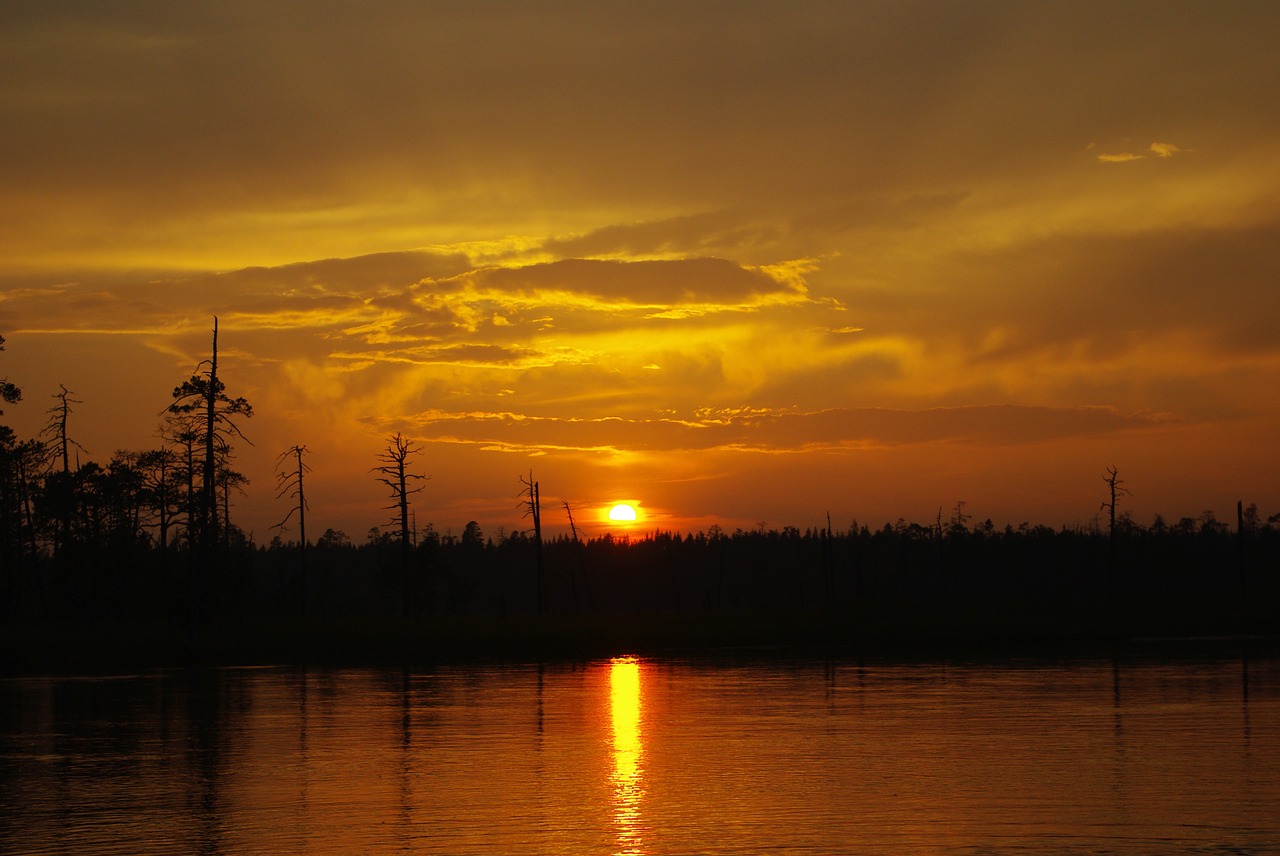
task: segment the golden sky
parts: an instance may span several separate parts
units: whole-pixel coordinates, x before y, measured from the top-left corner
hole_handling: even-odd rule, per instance
[[[213,314],[220,317],[223,380],[257,408],[236,461],[252,481],[235,514],[263,542],[288,509],[275,495],[273,460],[294,443],[311,449],[309,535],[334,525],[356,538],[390,519],[384,489],[369,472],[389,434],[400,430],[422,444],[417,522],[456,533],[473,518],[489,533],[520,527],[520,475],[540,481],[546,528],[564,530],[563,500],[590,535],[608,530],[599,510],[614,499],[638,503],[642,530],[771,527],[928,520],[964,501],[966,513],[1003,523],[1087,524],[1098,512],[1111,464],[1134,494],[1121,502],[1141,522],[1213,512],[1231,521],[1237,498],[1280,513],[1280,6],[1269,2],[838,2],[4,3],[0,14],[0,332],[8,341],[0,369],[26,396],[3,416],[24,437],[38,432],[60,382],[78,396],[71,432],[96,460],[151,445],[170,392],[207,354]]]

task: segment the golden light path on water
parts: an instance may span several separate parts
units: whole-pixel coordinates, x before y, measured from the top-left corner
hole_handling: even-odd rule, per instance
[[[644,790],[642,776],[641,674],[640,664],[635,658],[614,658],[610,664],[610,704],[613,739],[613,758],[614,814],[618,838],[617,856],[636,856],[643,853],[642,829],[640,811]]]

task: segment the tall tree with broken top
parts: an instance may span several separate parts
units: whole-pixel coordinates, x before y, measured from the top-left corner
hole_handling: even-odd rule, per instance
[[[535,552],[536,594],[536,611],[539,616],[543,615],[544,607],[543,576],[544,576],[543,563],[540,496],[539,483],[533,479],[531,470],[528,479],[520,476],[520,481],[525,487],[521,494],[527,498],[520,503],[526,510],[524,516],[531,518]]]
[[[296,512],[299,528],[299,609],[302,614],[306,615],[307,583],[306,551],[307,547],[306,526],[306,512],[308,507],[304,491],[304,476],[312,470],[304,461],[304,455],[309,451],[306,446],[296,444],[280,454],[276,459],[277,475],[277,498],[290,498],[295,502],[285,517],[273,527],[282,530]],[[289,469],[281,469],[287,465]]]
[[[198,364],[196,373],[172,391],[173,402],[167,409],[173,415],[198,417],[198,442],[203,447],[204,457],[201,463],[202,477],[196,512],[196,546],[203,552],[209,552],[218,542],[219,519],[218,510],[218,479],[220,468],[226,468],[233,436],[248,442],[238,426],[237,419],[253,416],[253,408],[244,397],[229,397],[218,373],[218,318],[214,316],[211,358]]]

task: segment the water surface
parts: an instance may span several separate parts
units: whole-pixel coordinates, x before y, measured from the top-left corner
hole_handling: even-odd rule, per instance
[[[610,660],[573,666],[493,665],[417,670],[238,669],[77,678],[22,678],[0,681],[0,850],[7,853],[242,854],[448,853],[556,854],[955,853],[1280,853],[1280,661],[1075,662],[947,665],[726,659]]]

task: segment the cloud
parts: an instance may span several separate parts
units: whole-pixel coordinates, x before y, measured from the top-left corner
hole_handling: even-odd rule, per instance
[[[378,361],[416,365],[449,365],[479,367],[488,366],[505,366],[525,368],[554,361],[551,355],[533,349],[505,347],[500,345],[478,343],[474,344],[420,345],[412,347],[401,347],[386,351],[353,351],[337,352],[332,355],[335,359],[364,363]]]
[[[693,214],[659,220],[603,226],[581,235],[548,239],[542,246],[543,250],[559,257],[608,257],[621,255],[631,259],[648,258],[704,256],[736,252],[748,247],[775,244],[779,237],[779,225],[741,211],[724,211]]]
[[[828,361],[849,337],[828,332],[850,326],[839,303],[810,295],[806,280],[816,266],[805,259],[755,267],[715,258],[628,261],[575,259],[500,268],[471,269],[466,258],[454,254],[418,251],[139,280],[104,277],[0,291],[0,327],[13,338],[86,336],[136,339],[136,346],[160,355],[180,377],[207,356],[212,316],[219,316],[224,361],[254,396],[292,414],[313,407],[329,408],[343,395],[351,409],[366,412],[411,412],[429,404],[453,404],[470,398],[487,407],[502,396],[527,413],[572,412],[633,415],[659,408],[697,403],[730,401],[750,394],[772,372],[785,373],[798,364]],[[314,380],[329,371],[325,384]]]
[[[791,283],[784,283],[760,270],[748,268],[722,259],[698,258],[672,261],[620,261],[573,259],[516,268],[495,268],[476,272],[468,277],[478,290],[492,290],[511,295],[526,295],[566,293],[583,295],[609,303],[618,302],[647,307],[669,307],[690,304],[711,304],[723,306],[755,305],[771,297],[794,299],[804,296]]]
[[[1014,331],[1043,346],[1087,342],[1096,353],[1173,334],[1192,333],[1211,339],[1230,352],[1280,349],[1280,333],[1271,321],[1280,313],[1280,293],[1270,285],[1280,274],[1280,221],[1272,220],[1255,225],[1193,226],[1126,232],[1059,234],[1030,240],[1017,247],[954,256],[948,286],[968,295],[963,320],[967,327],[985,332],[998,327]]]
[[[785,219],[813,210],[849,225],[904,216],[857,201],[971,193],[991,174],[1034,178],[1066,133],[1089,121],[1102,139],[1121,138],[1133,127],[1169,128],[1172,116],[1249,139],[1268,139],[1274,123],[1264,105],[1278,74],[1264,60],[1275,16],[1254,6],[1185,12],[1155,22],[1139,9],[1117,10],[1105,19],[1067,5],[1029,15],[1012,5],[814,4],[802,10],[757,5],[748,16],[718,4],[611,6],[572,2],[535,10],[501,3],[501,15],[462,6],[391,5],[358,13],[332,5],[318,18],[288,6],[172,7],[145,9],[72,3],[64,11],[4,11],[5,96],[0,106],[0,219],[8,258],[43,265],[78,254],[120,265],[154,257],[187,266],[214,258],[234,264],[457,242],[477,244],[515,234],[547,241],[547,251],[565,257],[617,254],[749,257],[743,248],[786,239]],[[1253,86],[1220,86],[1230,79],[1252,80]]]
[[[1175,144],[1163,142],[1154,142],[1149,145],[1147,152],[1162,159],[1189,152],[1194,150],[1181,148]],[[1105,163],[1126,163],[1144,159],[1146,155],[1132,152],[1121,152],[1119,153],[1101,153],[1096,156],[1098,161]]]
[[[451,276],[471,266],[463,255],[411,251],[295,263],[272,267],[252,267],[222,272],[123,276],[92,276],[0,290],[0,312],[23,316],[23,329],[41,331],[55,327],[80,329],[84,332],[142,328],[154,330],[181,325],[188,320],[203,328],[208,317],[216,314],[233,319],[242,328],[296,329],[300,327],[330,327],[372,314],[370,298],[385,293],[400,293],[427,277]]]
[[[804,234],[821,234],[836,235],[862,229],[880,231],[913,228],[939,215],[953,211],[973,195],[971,190],[944,190],[930,193],[915,193],[900,197],[885,195],[861,195],[832,206],[804,211],[793,217],[789,225],[792,231]]]
[[[680,419],[672,416],[581,418],[537,417],[510,411],[482,412],[423,411],[398,423],[425,440],[497,447],[509,450],[573,451],[614,454],[731,450],[773,453],[849,450],[868,447],[890,447],[942,442],[977,445],[1018,445],[1150,429],[1169,424],[1170,419],[1146,414],[1122,414],[1106,406],[1077,408],[1000,405],[900,410],[884,408],[837,408],[806,412],[760,408],[704,409]]]

